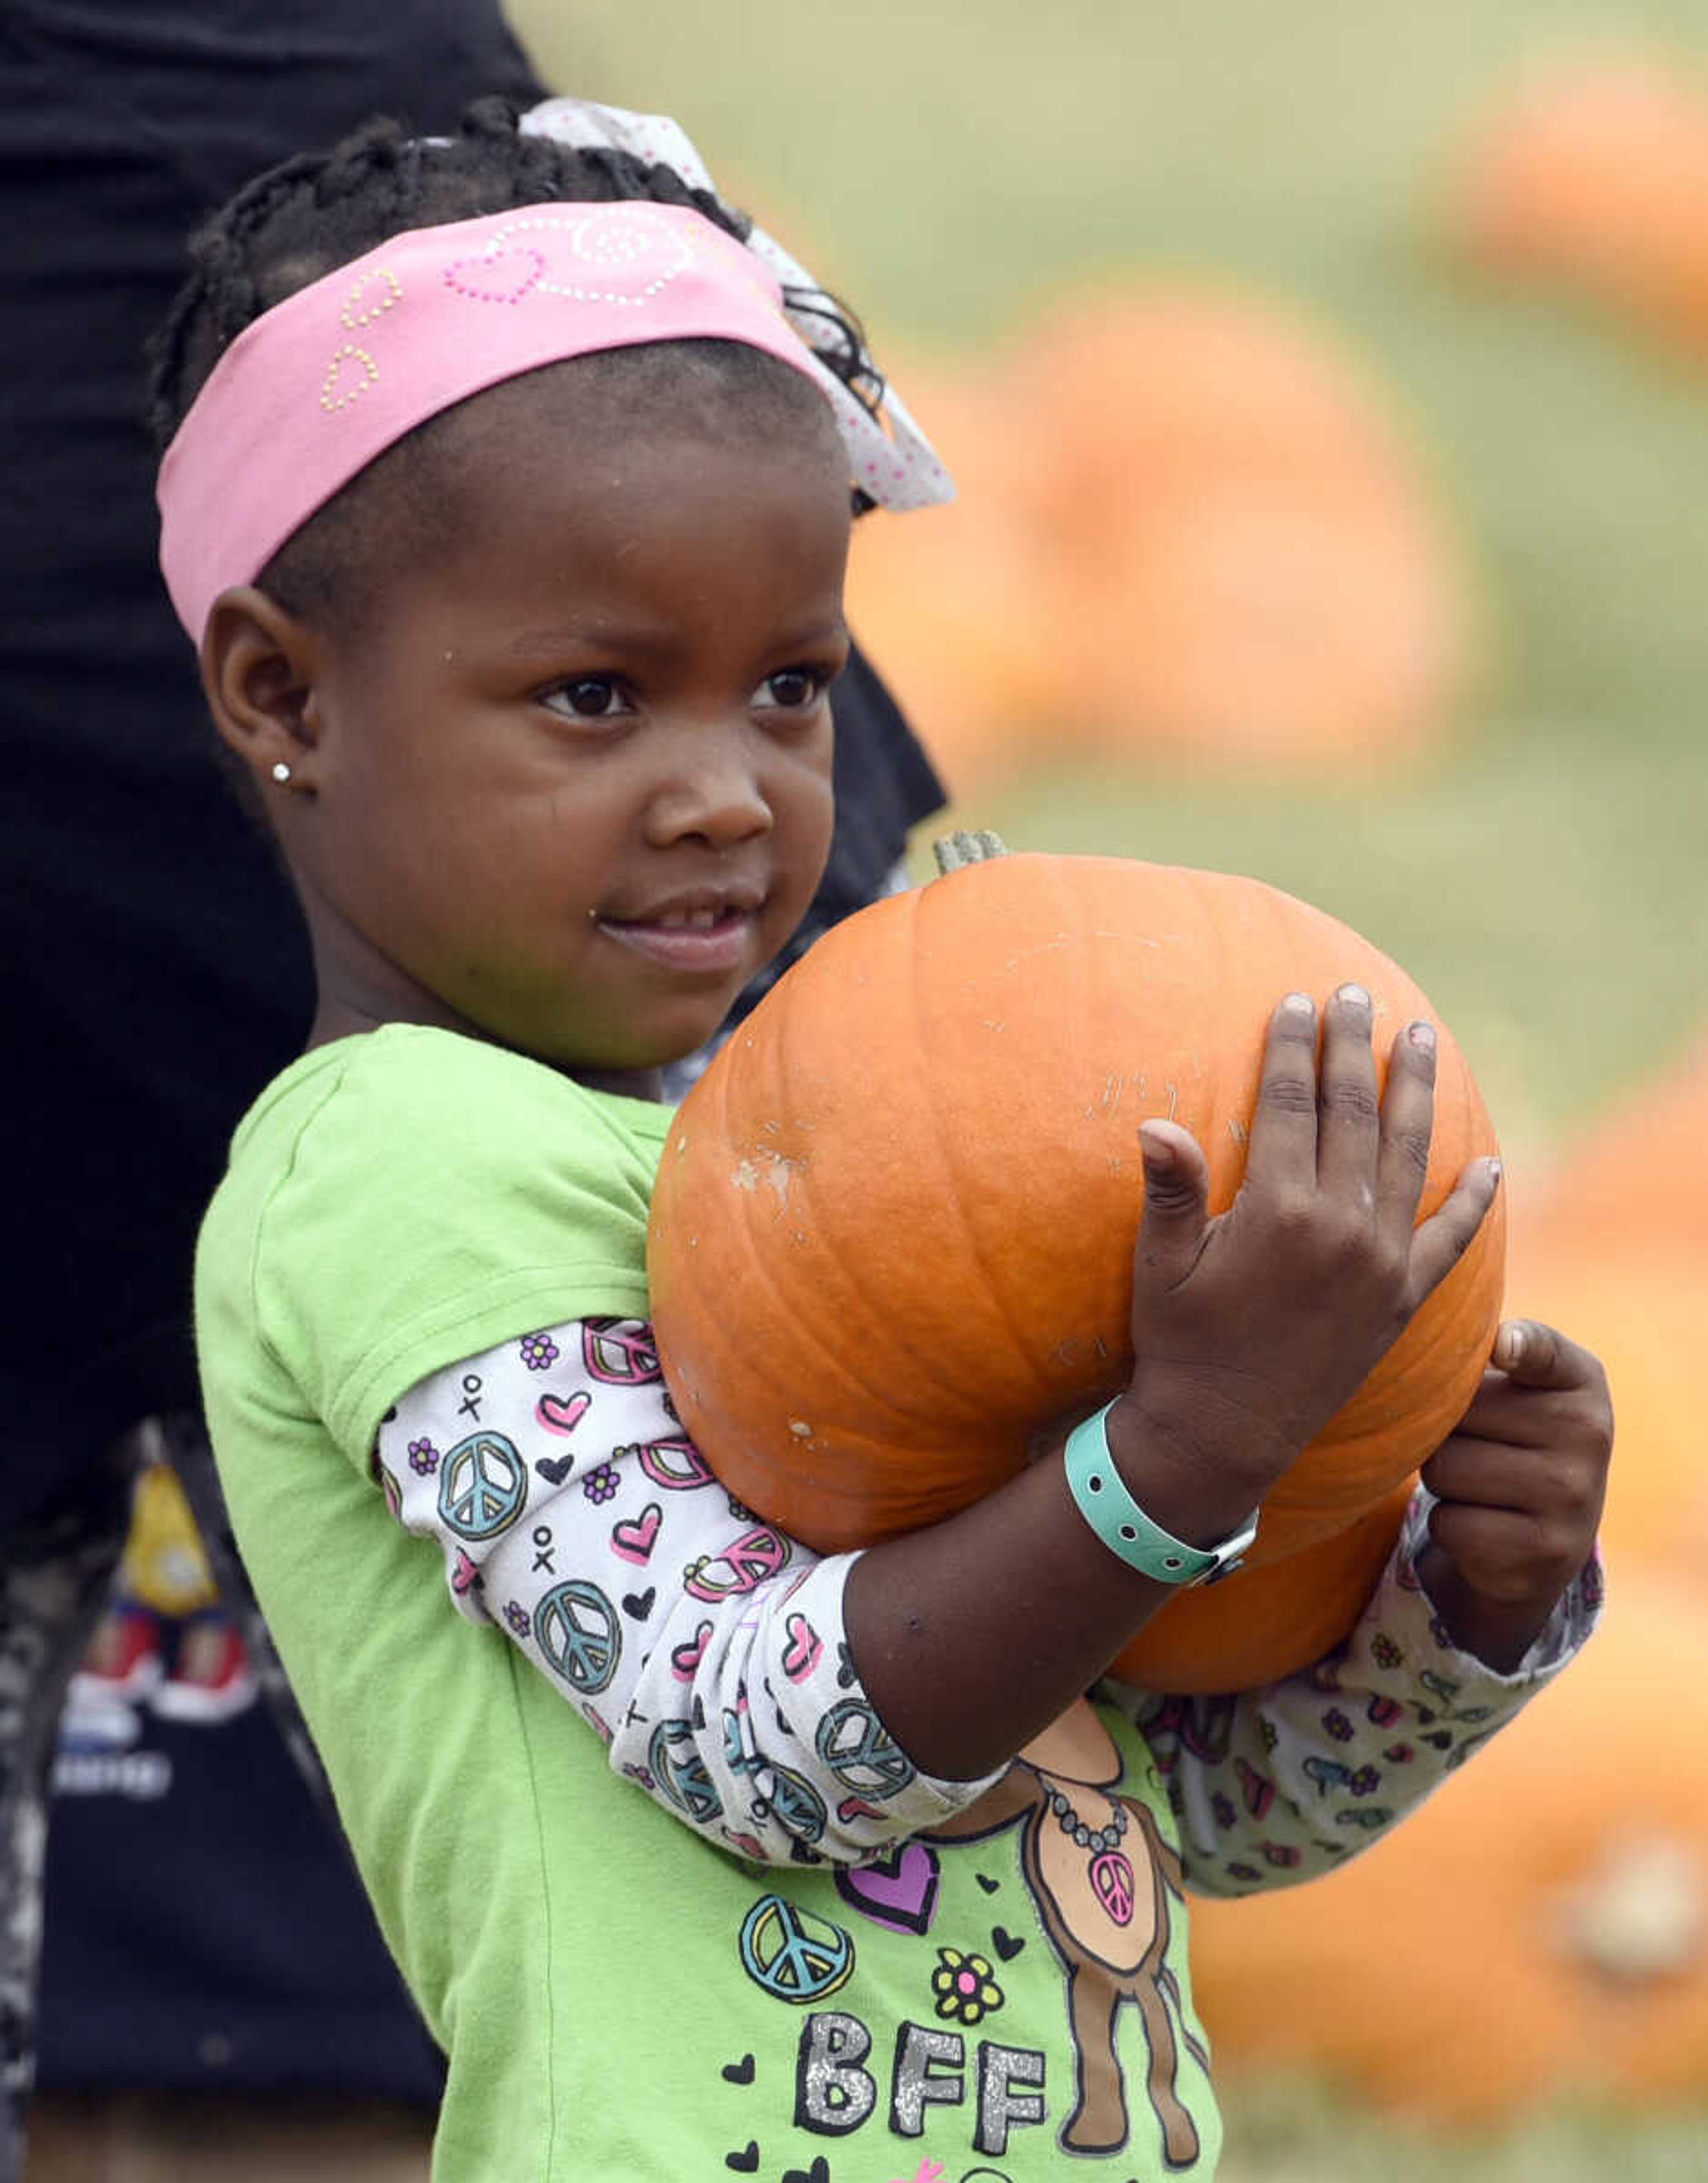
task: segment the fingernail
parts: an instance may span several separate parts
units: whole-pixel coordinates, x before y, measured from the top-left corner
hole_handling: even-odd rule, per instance
[[[1521,1323],[1508,1323],[1500,1329],[1500,1347],[1506,1366],[1509,1369],[1522,1362],[1527,1346],[1527,1331]]]
[[[1428,1053],[1434,1051],[1437,1042],[1437,1035],[1434,1026],[1427,1021],[1417,1020],[1407,1025],[1407,1036],[1410,1042],[1419,1051]]]
[[[1339,988],[1338,997],[1344,1006],[1366,1010],[1371,1006],[1370,995],[1361,985],[1348,981]]]
[[[1501,1180],[1504,1173],[1504,1164],[1500,1158],[1491,1158],[1488,1163],[1489,1175],[1493,1183],[1498,1186]]]
[[[1295,992],[1285,996],[1281,1003],[1282,1009],[1290,1014],[1308,1014],[1313,1011],[1313,1003],[1310,996],[1303,992]]]

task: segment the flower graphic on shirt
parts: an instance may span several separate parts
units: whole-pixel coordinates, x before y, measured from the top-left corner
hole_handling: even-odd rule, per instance
[[[422,1477],[430,1475],[436,1470],[441,1458],[439,1452],[429,1436],[408,1441],[408,1456],[411,1469]]]
[[[530,1633],[531,1624],[529,1614],[518,1602],[513,1599],[506,1603],[503,1612],[507,1621],[513,1630],[519,1636],[525,1636]]]
[[[561,1353],[548,1332],[541,1331],[522,1336],[519,1341],[519,1351],[522,1360],[528,1369],[535,1372],[546,1370],[557,1361]]]
[[[596,1506],[603,1504],[613,1498],[618,1490],[619,1478],[615,1468],[607,1463],[599,1466],[589,1473],[584,1480],[582,1488],[585,1497]]]
[[[1323,1715],[1323,1724],[1328,1735],[1338,1741],[1350,1741],[1354,1734],[1353,1725],[1344,1712],[1337,1708],[1331,1708]]]
[[[938,1967],[931,1975],[937,2015],[970,2026],[977,2025],[986,2015],[1003,2007],[1005,1997],[995,1981],[990,1964],[979,1954],[965,1955],[952,1947],[938,1949]]]
[[[1378,1666],[1387,1671],[1393,1671],[1402,1664],[1404,1656],[1399,1645],[1384,1632],[1378,1631],[1372,1639],[1372,1654]]]
[[[1375,1766],[1367,1764],[1353,1771],[1349,1777],[1347,1786],[1353,1796],[1361,1797],[1373,1793],[1381,1785],[1381,1775]]]

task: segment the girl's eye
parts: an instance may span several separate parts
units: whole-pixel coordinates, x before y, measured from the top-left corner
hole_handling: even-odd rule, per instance
[[[607,676],[587,676],[563,683],[544,694],[541,701],[550,708],[580,719],[604,719],[629,712],[630,708],[618,682]]]
[[[830,678],[822,670],[814,667],[787,667],[767,677],[755,693],[755,703],[779,709],[797,711],[810,708],[823,693]]]

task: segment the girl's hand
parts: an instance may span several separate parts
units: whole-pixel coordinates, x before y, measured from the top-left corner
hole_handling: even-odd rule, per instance
[[[1207,1217],[1207,1163],[1188,1131],[1161,1120],[1143,1125],[1146,1201],[1134,1258],[1134,1380],[1106,1423],[1112,1452],[1140,1505],[1190,1543],[1223,1536],[1250,1513],[1306,1444],[1349,1397],[1470,1243],[1495,1194],[1499,1163],[1474,1161],[1434,1215],[1414,1225],[1428,1161],[1433,1118],[1435,1043],[1432,1026],[1413,1023],[1394,1040],[1384,1092],[1378,1101],[1369,997],[1350,985],[1330,998],[1317,1064],[1316,1010],[1306,996],[1288,996],[1271,1016],[1245,1178],[1232,1206],[1217,1219]]]
[[[1603,1369],[1594,1356],[1546,1325],[1516,1319],[1500,1327],[1490,1365],[1461,1425],[1422,1468],[1422,1480],[1439,1500],[1430,1518],[1431,1541],[1418,1558],[1418,1575],[1448,1633],[1457,1646],[1500,1673],[1513,1670],[1546,1625],[1563,1591],[1589,1561],[1604,1500],[1613,1438],[1612,1412]]]

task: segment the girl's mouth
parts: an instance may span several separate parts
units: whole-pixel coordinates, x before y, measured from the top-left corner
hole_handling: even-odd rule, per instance
[[[728,908],[663,913],[648,919],[624,920],[602,916],[595,919],[598,929],[605,936],[666,969],[692,975],[725,975],[740,968],[749,957],[756,913],[747,909]]]

